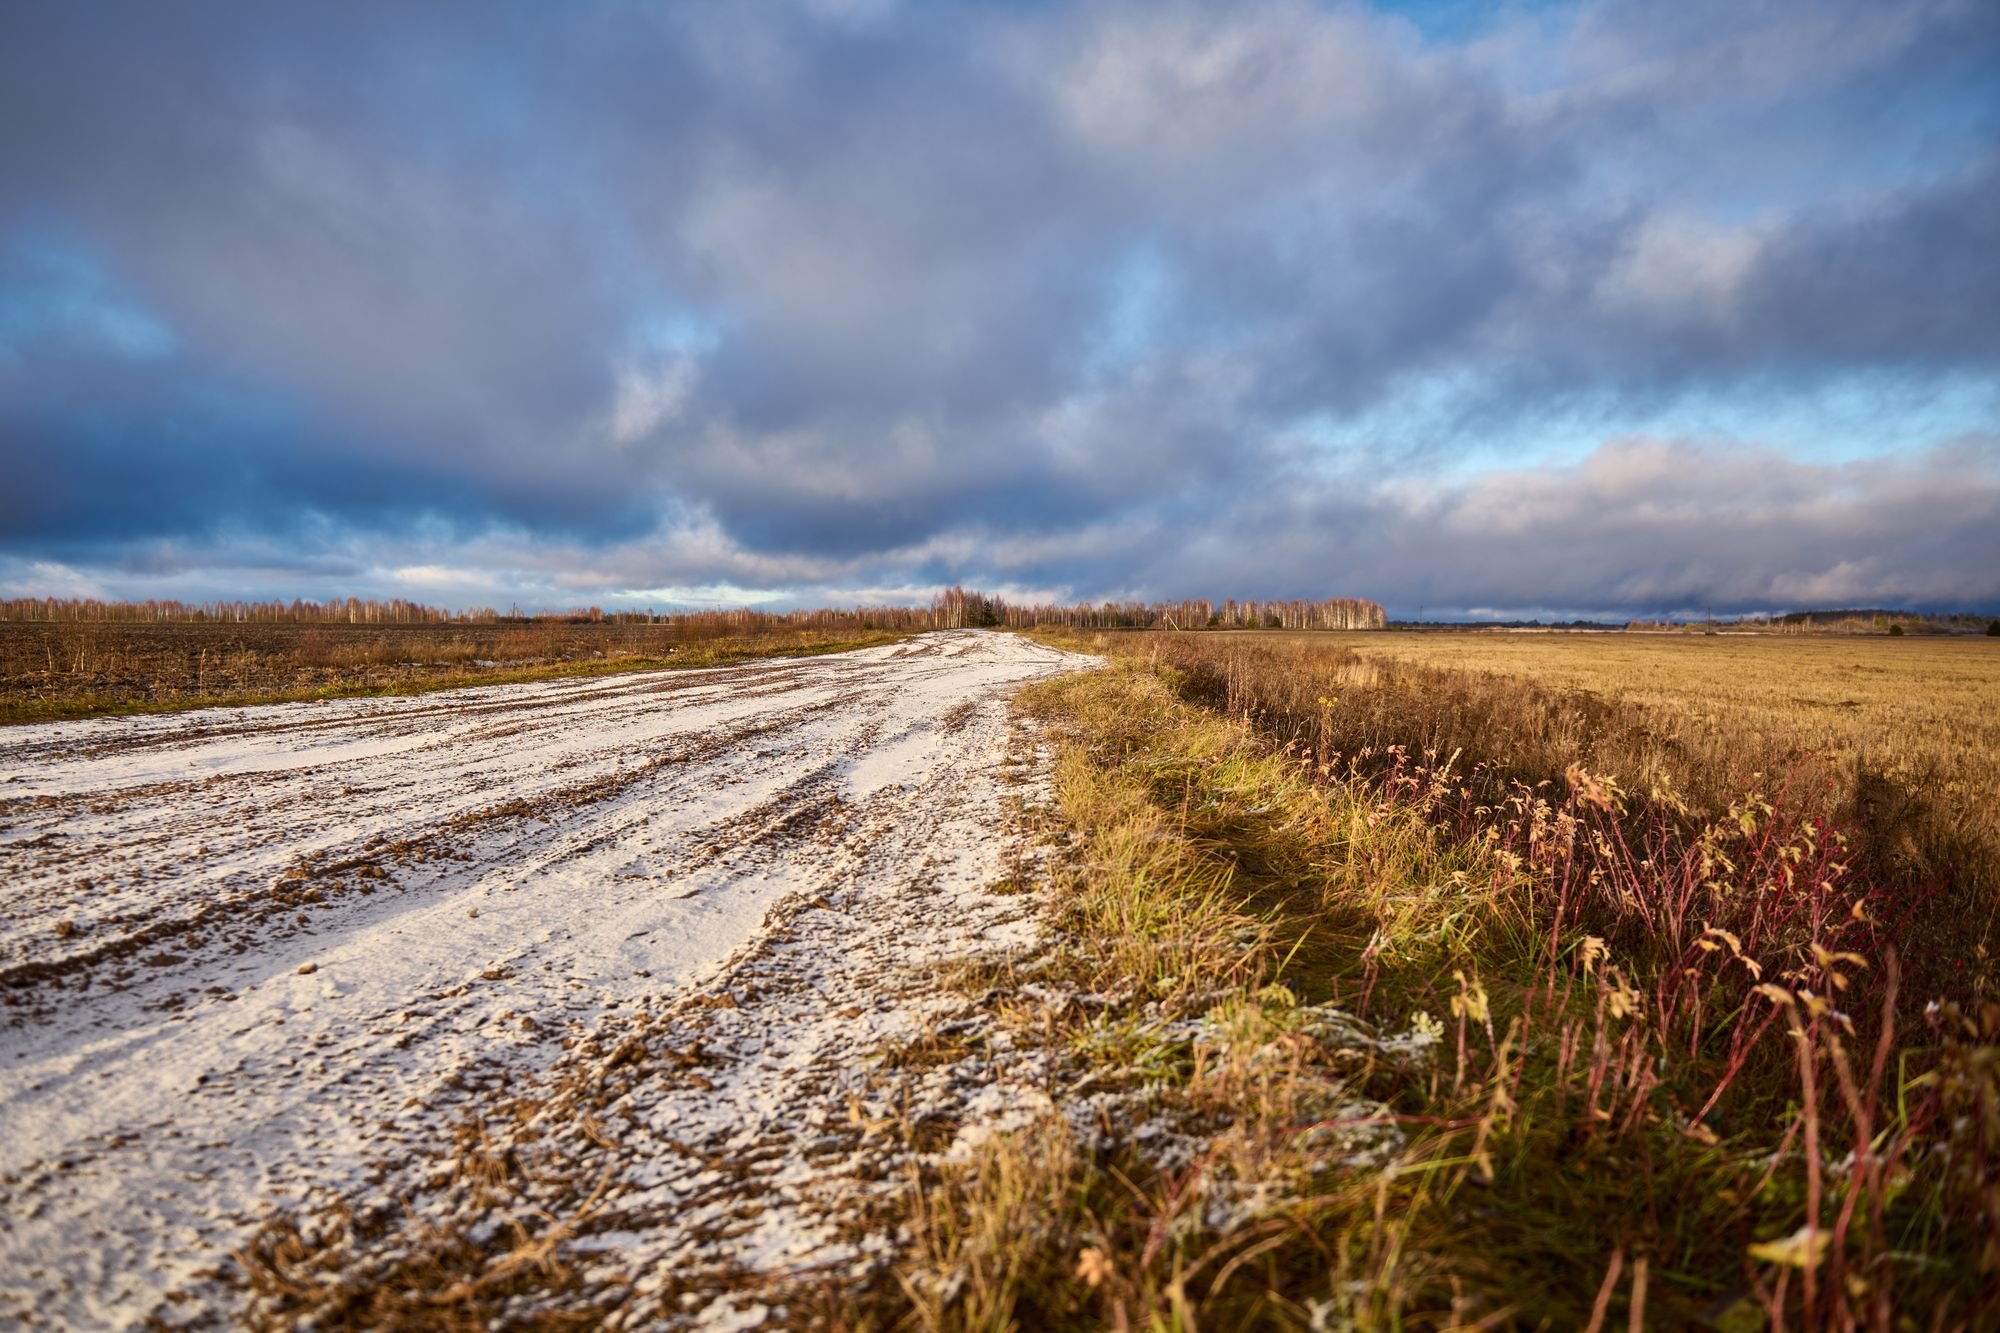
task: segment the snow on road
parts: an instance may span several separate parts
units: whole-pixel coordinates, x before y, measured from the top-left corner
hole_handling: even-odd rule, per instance
[[[924,966],[1031,939],[1030,901],[992,889],[1007,870],[1007,797],[1034,787],[1031,743],[1005,707],[1012,687],[1088,663],[1013,636],[965,631],[837,656],[352,701],[42,725],[0,731],[0,1320],[68,1327],[229,1322],[252,1306],[282,1319],[325,1310],[363,1288],[459,1269],[461,1304],[521,1289],[527,1268],[500,1230],[564,1245],[528,1284],[571,1305],[645,1322],[743,1310],[715,1300],[715,1275],[802,1271],[870,1256],[838,1200],[844,1176],[866,1175],[871,1057],[885,1042],[933,1031],[964,1003],[939,994]],[[940,1120],[947,1137],[1008,1100],[998,1088],[962,1086]]]

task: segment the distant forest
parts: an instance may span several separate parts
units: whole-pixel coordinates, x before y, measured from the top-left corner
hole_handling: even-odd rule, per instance
[[[1770,616],[1756,615],[1706,621],[1632,621],[1629,629],[1686,631],[1711,626],[1720,629],[1741,630],[1745,629],[1784,634],[1866,634],[1888,632],[1897,634],[1980,633],[1995,623],[1989,616],[1973,613],[1926,612],[1877,608],[1844,608],[1794,612]]]
[[[145,623],[149,622],[419,625],[547,622],[645,624],[701,629],[770,627],[908,629],[1056,625],[1084,628],[1381,629],[1388,625],[1383,607],[1374,601],[1352,598],[1223,601],[1219,606],[1206,599],[1066,605],[1013,603],[997,596],[955,587],[935,596],[928,606],[801,609],[781,612],[746,609],[693,611],[607,610],[594,606],[560,612],[478,608],[455,611],[399,599],[183,602],[176,600],[114,602],[91,599],[20,598],[0,601],[0,621],[48,621],[82,623]]]
[[[765,628],[918,630],[937,628],[1060,626],[1097,629],[1201,629],[1373,630],[1391,627],[1381,604],[1360,598],[1138,601],[1066,604],[1016,603],[999,596],[956,587],[937,594],[926,606],[815,608],[775,612],[747,608],[697,611],[605,610],[597,605],[560,611],[480,608],[452,610],[400,599],[362,599],[182,602],[177,600],[109,601],[94,599],[21,598],[0,600],[0,622],[131,623],[276,623],[368,625],[372,626],[535,623],[659,625],[712,633]],[[1882,609],[1834,609],[1714,620],[1636,620],[1622,624],[1599,622],[1476,622],[1482,628],[1641,630],[1691,632],[1707,627],[1793,634],[1912,633],[1980,633],[1996,622],[1986,615]],[[1399,629],[1468,628],[1463,622],[1398,622]]]

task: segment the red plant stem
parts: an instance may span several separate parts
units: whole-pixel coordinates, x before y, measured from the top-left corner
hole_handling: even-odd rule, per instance
[[[1623,1247],[1615,1249],[1594,1302],[1592,1318],[1586,1329],[1586,1333],[1600,1333],[1607,1317],[1611,1298],[1617,1281],[1622,1271],[1624,1260]]]
[[[1700,1123],[1715,1106],[1740,1071],[1750,1051],[1777,1016],[1778,1011],[1774,1008],[1759,1024],[1748,1041],[1741,1041],[1731,1058],[1721,1081],[1691,1123]],[[1737,1030],[1739,1041],[1742,1030],[1740,1022]]]
[[[1817,1017],[1802,1030],[1795,1027],[1794,1034],[1798,1042],[1798,1060],[1803,1088],[1802,1108],[1807,1176],[1806,1260],[1802,1268],[1804,1319],[1807,1328],[1814,1326],[1817,1307],[1817,1265],[1814,1255],[1819,1227],[1822,1192],[1816,1057],[1818,1022]]]

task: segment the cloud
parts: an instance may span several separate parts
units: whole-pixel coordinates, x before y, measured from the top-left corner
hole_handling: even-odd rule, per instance
[[[1355,572],[1372,593],[1406,607],[1532,606],[1625,614],[1713,609],[1732,612],[1828,604],[2000,606],[2000,436],[1953,442],[1909,457],[1834,464],[1804,463],[1773,452],[1711,442],[1644,438],[1612,439],[1575,465],[1502,469],[1454,483],[1390,483],[1354,496],[1329,494],[1300,502],[1284,520],[1265,519],[1266,529],[1297,534],[1302,561]]]
[[[469,538],[450,529],[361,539],[335,526],[286,545],[237,533],[202,544],[136,545],[103,581],[128,595],[209,597],[247,588],[290,595],[417,595],[453,604],[583,605],[842,604],[918,599],[973,572],[978,583],[1028,599],[1368,595],[1384,600],[1399,614],[1529,610],[1539,614],[1619,616],[1863,604],[2000,608],[2000,435],[1965,439],[1902,458],[1814,464],[1738,444],[1641,437],[1611,439],[1574,464],[1508,467],[1452,481],[1298,477],[1281,490],[1221,497],[1200,510],[1123,511],[1029,536],[977,522],[910,544],[775,556],[743,543],[699,511],[620,544],[532,541],[502,529]]]
[[[106,587],[97,578],[54,561],[20,562],[0,557],[0,592],[11,598],[105,598]]]
[[[690,397],[697,371],[696,367],[687,357],[673,356],[645,368],[630,365],[620,370],[610,424],[611,439],[618,445],[630,445],[652,435],[678,415]]]
[[[489,570],[455,568],[431,564],[403,566],[386,571],[388,578],[396,584],[433,591],[452,590],[460,594],[471,593],[491,593],[497,587],[492,574]]]
[[[154,316],[130,300],[88,255],[56,242],[18,237],[0,253],[0,357],[18,361],[33,348],[55,345],[124,359],[145,360],[171,355],[176,339]]]
[[[1983,596],[1971,536],[1926,544],[1891,523],[1809,444],[1776,454],[1751,424],[1728,440],[1702,432],[1699,405],[1723,397],[1793,420],[1804,402],[1831,418],[1890,376],[1912,397],[2000,374],[2000,98],[1989,79],[2000,45],[1993,7],[1946,0],[1680,8],[1591,0],[1419,28],[1393,12],[1291,1],[999,5],[406,6],[368,1],[321,12],[221,3],[192,14],[27,6],[0,21],[0,451],[14,484],[0,500],[0,554],[147,579],[131,561],[210,560],[203,578],[389,579],[396,569],[466,570],[534,596],[721,587],[795,593],[1000,578],[1043,591],[1312,590],[1339,572],[1433,604],[1636,606],[1724,585],[1746,597],[1858,592]],[[1585,405],[1608,437],[1643,431],[1707,444],[1607,444],[1565,473],[1535,445]],[[1989,456],[1944,448],[1913,455],[1899,430],[1860,464],[1893,481],[1956,466],[1976,496]],[[1735,549],[1736,493],[1757,495],[1799,552],[1746,548],[1740,577],[1701,553]],[[1361,531],[1407,559],[1384,566],[1337,532]],[[53,235],[70,267],[19,259]],[[1723,480],[1691,494],[1684,468]]]

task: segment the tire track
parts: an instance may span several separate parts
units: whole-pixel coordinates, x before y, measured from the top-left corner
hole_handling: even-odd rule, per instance
[[[644,1059],[630,1048],[616,1072],[659,1071],[666,1092],[739,1085],[755,1101],[783,1092],[692,1061],[665,1016],[695,1027],[725,970],[764,957],[774,979],[814,902],[843,900],[816,952],[887,977],[898,937],[922,953],[974,921],[926,909],[940,856],[957,866],[965,912],[997,842],[994,764],[1007,731],[1000,697],[1015,684],[1082,664],[1008,635],[935,634],[910,647],[704,671],[477,689],[407,701],[373,700],[13,728],[0,743],[0,1119],[10,1127],[0,1167],[0,1319],[88,1327],[234,1320],[243,1296],[229,1258],[276,1209],[303,1217],[335,1204],[357,1217],[390,1205],[389,1190],[434,1194],[475,1152],[455,1136],[501,1101],[558,1097],[577,1066],[645,1014]],[[851,1061],[880,1025],[800,1040]],[[744,1179],[791,1170],[766,1143],[744,1148]],[[872,955],[842,948],[841,921],[875,932]],[[789,1010],[764,1016],[771,1032],[800,1019]],[[718,1272],[749,1252],[703,1259]],[[742,1106],[703,1110],[740,1123]]]

